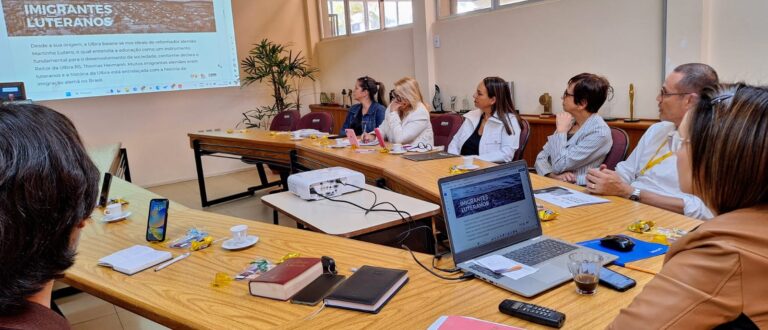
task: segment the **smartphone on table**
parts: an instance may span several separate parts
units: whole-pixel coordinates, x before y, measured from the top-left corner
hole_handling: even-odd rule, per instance
[[[313,306],[317,304],[325,298],[331,292],[344,280],[345,276],[335,274],[323,273],[323,274],[297,293],[291,298],[291,303],[309,305]]]
[[[622,292],[628,290],[636,285],[636,281],[624,275],[606,268],[602,267],[600,271],[599,278],[599,284],[603,285],[612,289]]]
[[[165,240],[168,214],[169,200],[167,199],[152,199],[150,202],[148,216],[146,234],[146,240],[150,242],[161,242]]]

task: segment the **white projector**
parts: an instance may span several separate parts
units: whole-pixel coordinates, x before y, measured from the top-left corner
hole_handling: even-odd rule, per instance
[[[317,200],[324,199],[323,196],[328,197],[333,197],[359,190],[359,189],[353,186],[362,187],[365,185],[365,179],[363,174],[343,167],[332,167],[293,174],[288,177],[288,190],[304,200]]]

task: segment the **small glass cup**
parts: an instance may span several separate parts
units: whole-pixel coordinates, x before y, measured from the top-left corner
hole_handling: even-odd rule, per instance
[[[594,295],[596,292],[599,280],[599,273],[602,266],[604,258],[599,254],[587,252],[577,252],[569,254],[569,258],[568,267],[573,276],[574,281],[576,285],[576,292],[583,295]]]

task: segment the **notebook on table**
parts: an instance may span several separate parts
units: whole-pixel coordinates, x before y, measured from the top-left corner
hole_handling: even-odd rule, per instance
[[[383,307],[400,289],[408,280],[407,271],[387,268],[368,266],[363,266],[339,286],[329,295],[325,299],[325,306],[356,310],[377,314]]]
[[[616,259],[614,255],[605,253],[560,240],[544,236],[538,215],[526,161],[517,161],[463,174],[442,178],[438,182],[447,230],[454,262],[462,271],[474,273],[476,277],[525,297],[531,297],[572,279],[567,266],[569,253],[590,252],[603,255],[605,265]],[[477,261],[488,257],[503,258],[524,265],[526,270],[535,269],[531,274],[516,279],[490,270],[478,264]]]
[[[439,159],[459,157],[459,155],[452,154],[444,151],[437,152],[431,152],[427,153],[411,154],[405,155],[402,157],[414,161],[422,161]]]
[[[131,275],[158,264],[172,258],[171,252],[165,251],[160,251],[146,246],[138,245],[118,251],[108,256],[99,259],[98,265],[112,268],[117,271],[129,275]]]

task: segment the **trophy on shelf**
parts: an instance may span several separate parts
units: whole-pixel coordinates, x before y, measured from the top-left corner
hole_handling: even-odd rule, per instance
[[[450,99],[450,106],[451,112],[456,112],[456,107],[457,97],[455,96],[451,96]]]
[[[626,119],[624,119],[624,122],[637,122],[640,120],[635,118],[634,117],[634,85],[630,82],[629,89],[629,93],[630,111],[629,109],[630,114],[630,118]]]
[[[348,92],[349,102],[349,106],[350,108],[353,104],[353,89],[349,89]]]
[[[347,107],[346,101],[347,99],[346,97],[347,93],[346,89],[342,89],[341,93],[342,97],[342,102],[341,106],[343,107]]]
[[[539,98],[539,103],[543,106],[544,110],[544,112],[538,116],[541,118],[548,118],[552,116],[553,115],[552,110],[552,97],[547,93],[543,93]]]

